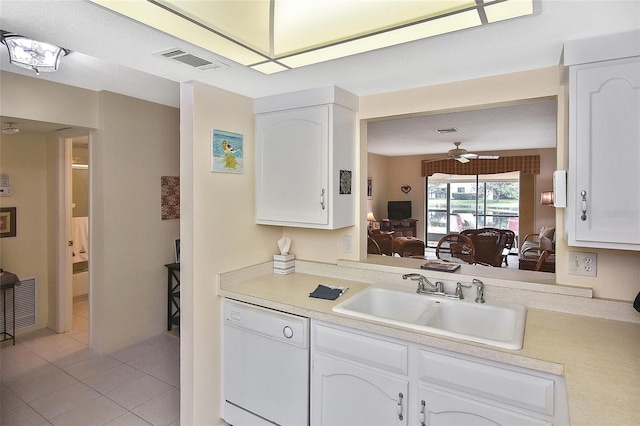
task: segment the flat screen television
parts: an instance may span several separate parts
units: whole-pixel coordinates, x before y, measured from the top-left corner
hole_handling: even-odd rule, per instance
[[[387,209],[388,219],[393,220],[403,220],[408,219],[412,217],[412,206],[411,201],[389,201]]]

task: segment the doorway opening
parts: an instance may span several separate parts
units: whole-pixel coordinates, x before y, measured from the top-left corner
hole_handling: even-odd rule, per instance
[[[89,315],[89,275],[90,261],[89,238],[89,155],[88,136],[72,137],[71,150],[71,203],[72,281],[73,314],[70,335],[88,345]]]

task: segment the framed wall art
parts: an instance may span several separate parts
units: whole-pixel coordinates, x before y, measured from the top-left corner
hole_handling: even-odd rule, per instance
[[[0,210],[0,238],[9,237],[15,237],[17,229],[16,228],[16,207],[2,207]]]
[[[243,173],[243,135],[236,133],[220,130],[213,129],[211,136],[211,172]]]

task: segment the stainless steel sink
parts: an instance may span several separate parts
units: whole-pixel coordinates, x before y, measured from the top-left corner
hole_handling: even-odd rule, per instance
[[[334,307],[334,312],[364,319],[408,328],[508,349],[522,349],[527,309],[523,306],[513,304],[475,303],[472,298],[461,300],[419,294],[403,288],[394,288],[371,286]]]

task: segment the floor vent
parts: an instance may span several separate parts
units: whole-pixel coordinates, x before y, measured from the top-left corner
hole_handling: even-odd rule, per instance
[[[229,65],[216,61],[208,60],[189,53],[179,48],[172,48],[154,53],[154,55],[168,59],[202,70],[218,70],[228,68]]]
[[[5,321],[7,331],[12,329],[13,313],[12,292],[15,292],[15,326],[16,330],[31,327],[37,325],[36,312],[36,277],[21,279],[21,285],[7,290],[5,299],[0,298],[0,330],[5,330]],[[2,312],[6,312],[6,316],[1,314]],[[6,301],[6,311],[4,304]]]

